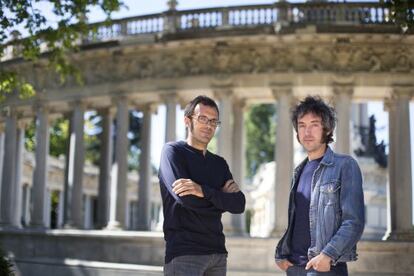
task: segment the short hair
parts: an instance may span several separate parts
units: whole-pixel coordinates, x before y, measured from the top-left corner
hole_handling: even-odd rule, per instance
[[[322,121],[323,133],[323,143],[329,144],[334,141],[333,138],[333,134],[336,124],[336,114],[335,109],[327,104],[318,96],[307,96],[304,100],[299,102],[292,110],[291,119],[296,132],[298,132],[298,120],[307,114],[311,113],[315,115],[320,117]]]
[[[198,105],[196,104],[202,104],[206,106],[212,107],[216,109],[219,116],[219,110],[217,105],[215,101],[209,97],[208,97],[204,95],[199,95],[187,104],[184,111],[184,116],[186,117],[190,117],[193,115],[195,107]]]

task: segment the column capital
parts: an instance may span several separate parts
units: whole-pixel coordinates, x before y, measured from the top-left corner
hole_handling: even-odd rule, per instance
[[[332,92],[334,96],[342,95],[344,94],[348,96],[352,96],[354,91],[354,84],[350,83],[333,83],[332,86]]]
[[[174,91],[176,90],[171,90],[164,94],[161,94],[160,97],[162,101],[167,103],[170,102],[178,102],[178,96],[176,92]]]
[[[234,106],[239,108],[244,111],[244,109],[245,111],[248,105],[247,102],[248,101],[244,98],[236,98],[236,96],[233,100],[233,104]]]
[[[85,100],[81,99],[76,99],[78,100],[75,100],[71,102],[69,102],[69,106],[70,108],[75,109],[76,107],[80,107],[82,110],[86,110],[84,109],[88,108],[88,104]]]
[[[26,118],[24,119],[18,119],[17,124],[17,128],[20,129],[24,129],[31,123],[32,119],[28,119]]]
[[[282,96],[289,96],[289,95],[293,97],[293,93],[292,84],[288,83],[272,83],[269,85],[272,93],[275,99],[279,99]]]
[[[212,87],[214,97],[220,100],[233,97],[234,94],[233,87],[232,85],[216,85]]]
[[[156,114],[158,109],[159,104],[154,102],[149,102],[151,103],[146,103],[141,105],[137,108],[140,108],[138,109],[144,112],[150,112],[152,114]]]
[[[64,114],[60,113],[51,113],[53,114],[49,114],[49,123],[52,123],[58,119],[63,118],[65,118]]]
[[[11,106],[6,106],[1,109],[0,115],[4,117],[17,116],[19,115],[18,111],[15,107]]]
[[[102,107],[98,109],[97,110],[98,114],[103,115],[114,116],[116,113],[116,108],[112,106],[107,106],[109,107]]]
[[[46,111],[50,111],[51,109],[50,105],[48,105],[50,104],[44,101],[39,101],[35,103],[32,107],[33,112]]]
[[[128,104],[128,100],[129,100],[128,96],[124,94],[118,94],[111,97],[111,103],[115,105],[117,105],[119,103],[124,103]]]
[[[405,99],[409,101],[412,98],[414,94],[414,85],[393,85],[392,88],[391,98],[396,99]]]
[[[391,110],[395,110],[395,98],[390,97],[386,97],[388,98],[385,98],[383,102],[384,104],[384,111],[386,111],[390,112]]]

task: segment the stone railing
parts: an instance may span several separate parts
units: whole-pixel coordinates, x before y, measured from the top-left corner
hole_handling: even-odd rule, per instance
[[[389,9],[378,3],[369,2],[337,3],[298,3],[278,2],[274,4],[222,7],[180,11],[172,10],[162,13],[121,19],[112,21],[109,25],[98,23],[93,24],[96,30],[88,37],[87,42],[95,42],[116,39],[127,36],[134,36],[143,34],[174,33],[208,30],[220,31],[235,28],[250,28],[260,26],[273,26],[279,22],[285,26],[301,24],[357,25],[376,24],[391,24]]]
[[[393,24],[390,18],[390,10],[380,3],[366,2],[340,3],[325,2],[319,3],[315,2],[303,3],[275,2],[276,4],[221,7],[180,11],[176,10],[169,10],[163,13],[132,17],[106,22],[91,23],[91,30],[88,36],[82,40],[82,44],[88,44],[139,36],[146,35],[156,36],[160,38],[164,35],[207,31],[220,32],[234,29],[240,31],[250,31],[256,27],[266,26],[278,33],[282,28],[310,24],[330,26],[341,25],[352,26]],[[12,41],[4,49],[4,53],[1,62],[19,56],[16,41]]]

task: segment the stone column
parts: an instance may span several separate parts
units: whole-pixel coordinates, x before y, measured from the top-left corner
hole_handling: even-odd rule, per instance
[[[151,139],[150,141],[151,133],[151,117],[154,107],[149,104],[144,107],[143,111],[144,115],[143,118],[141,147],[141,151],[139,167],[139,181],[138,192],[137,229],[140,230],[151,230],[151,220],[152,186],[151,177],[152,179],[151,156]]]
[[[220,117],[221,125],[218,130],[217,139],[217,151],[219,155],[223,157],[226,161],[231,171],[233,170],[233,127],[232,123],[233,107],[233,90],[229,87],[225,87],[221,88],[216,88],[214,92],[215,96],[219,101]],[[227,212],[222,215],[222,220],[224,232],[228,235],[235,235],[240,231],[234,228],[232,214]]]
[[[4,127],[1,123],[0,128],[0,200],[1,198],[1,188],[3,172],[3,168],[4,152],[5,149],[4,148],[5,136],[4,131]]]
[[[82,210],[83,204],[82,198],[84,157],[85,152],[84,143],[84,114],[85,108],[84,104],[80,102],[76,102],[73,106],[72,116],[70,122],[70,131],[68,153],[66,157],[67,161],[66,162],[67,169],[65,183],[65,227],[72,228],[83,228]]]
[[[32,190],[33,194],[33,205],[31,217],[31,225],[34,227],[46,228],[45,222],[46,222],[44,215],[46,186],[47,180],[48,165],[49,145],[49,113],[47,107],[42,106],[37,109],[36,128],[36,141],[35,162],[35,166],[33,176],[33,186]]]
[[[353,91],[353,87],[350,85],[343,85],[335,84],[333,88],[334,95],[335,107],[337,114],[337,121],[336,136],[335,151],[339,153],[350,154],[351,152],[351,146],[350,141],[351,133],[350,126],[351,120],[350,122],[351,103]]]
[[[117,105],[116,118],[116,124],[115,131],[116,129],[115,150],[115,160],[113,165],[111,185],[110,214],[110,220],[107,227],[109,229],[120,229],[125,228],[126,210],[127,177],[128,167],[127,161],[128,157],[129,141],[127,137],[129,126],[129,117],[128,106],[126,97],[120,97],[115,100]]]
[[[113,123],[113,112],[108,108],[99,112],[102,117],[102,132],[100,136],[101,143],[100,147],[99,182],[98,192],[97,213],[97,219],[98,227],[101,228],[107,226],[109,219],[110,194],[111,182],[111,171],[113,159]]]
[[[12,218],[12,225],[19,228],[21,227],[22,215],[22,189],[23,167],[24,141],[25,135],[25,130],[27,122],[23,121],[19,121],[18,124],[16,146],[16,176],[12,194],[13,194],[12,209],[14,210]]]
[[[280,237],[284,232],[288,223],[288,204],[292,173],[293,171],[293,127],[290,118],[290,110],[293,100],[292,93],[293,95],[292,89],[290,85],[283,84],[281,85],[276,85],[272,87],[272,92],[277,101],[277,112],[276,137],[275,150],[276,172],[274,194],[274,206],[275,210],[274,215],[274,227],[272,231],[272,236]]]
[[[31,203],[30,196],[30,186],[27,184],[25,184],[22,188],[22,223],[24,227],[29,225],[30,221],[30,201]]]
[[[164,96],[166,108],[166,129],[165,142],[174,141],[176,140],[176,111],[177,105],[176,94],[169,94],[165,96]]]
[[[46,189],[45,191],[44,204],[43,209],[44,215],[43,213],[44,220],[44,224],[46,228],[50,228],[51,226],[51,198],[52,192],[50,189]]]
[[[219,101],[220,117],[221,125],[218,130],[217,137],[217,148],[218,154],[224,158],[228,164],[231,170],[232,166],[233,155],[232,151],[233,149],[232,145],[233,141],[233,130],[232,123],[233,107],[232,92],[231,88],[221,88],[219,89],[215,89],[215,96]]]
[[[93,211],[91,195],[86,194],[82,197],[84,197],[84,229],[91,229],[93,228],[93,224],[92,213]]]
[[[232,162],[233,166],[232,171],[233,177],[236,182],[239,186],[241,190],[244,190],[244,183],[245,153],[245,136],[244,117],[244,113],[246,104],[245,100],[234,100],[233,111],[234,124],[233,131],[233,158]],[[234,234],[239,235],[244,235],[246,230],[244,213],[242,214],[232,214],[232,225],[234,230]]]
[[[57,228],[62,228],[64,224],[64,215],[63,217],[64,211],[64,192],[60,190],[59,193],[58,211]]]
[[[390,142],[389,155],[389,180],[387,188],[387,230],[384,240],[414,240],[414,228],[412,222],[413,217],[412,206],[412,185],[411,162],[410,125],[409,104],[414,91],[414,87],[394,87],[392,98],[388,103],[389,113],[389,138]]]
[[[1,227],[16,227],[16,225],[13,225],[13,215],[15,212],[13,202],[14,199],[13,188],[16,182],[16,167],[17,145],[16,141],[17,139],[17,117],[15,111],[10,111],[6,118],[5,128],[6,132],[5,134],[4,151],[4,160],[7,160],[7,162],[3,162],[3,170],[2,183],[1,187],[2,189],[1,193],[0,224]]]

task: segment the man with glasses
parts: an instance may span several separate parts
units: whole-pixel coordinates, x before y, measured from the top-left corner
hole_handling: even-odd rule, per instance
[[[215,134],[216,128],[220,125],[218,108],[216,104],[211,98],[204,96],[198,96],[185,107],[184,120],[188,133],[186,141],[170,142],[165,145],[162,151],[159,172],[160,187],[163,204],[164,218],[164,236],[166,243],[166,250],[164,270],[164,275],[197,276],[219,276],[226,275],[227,255],[221,219],[222,213],[227,211],[236,214],[244,212],[245,204],[245,196],[232,178],[232,175],[226,162],[223,158],[208,151],[207,146]]]

